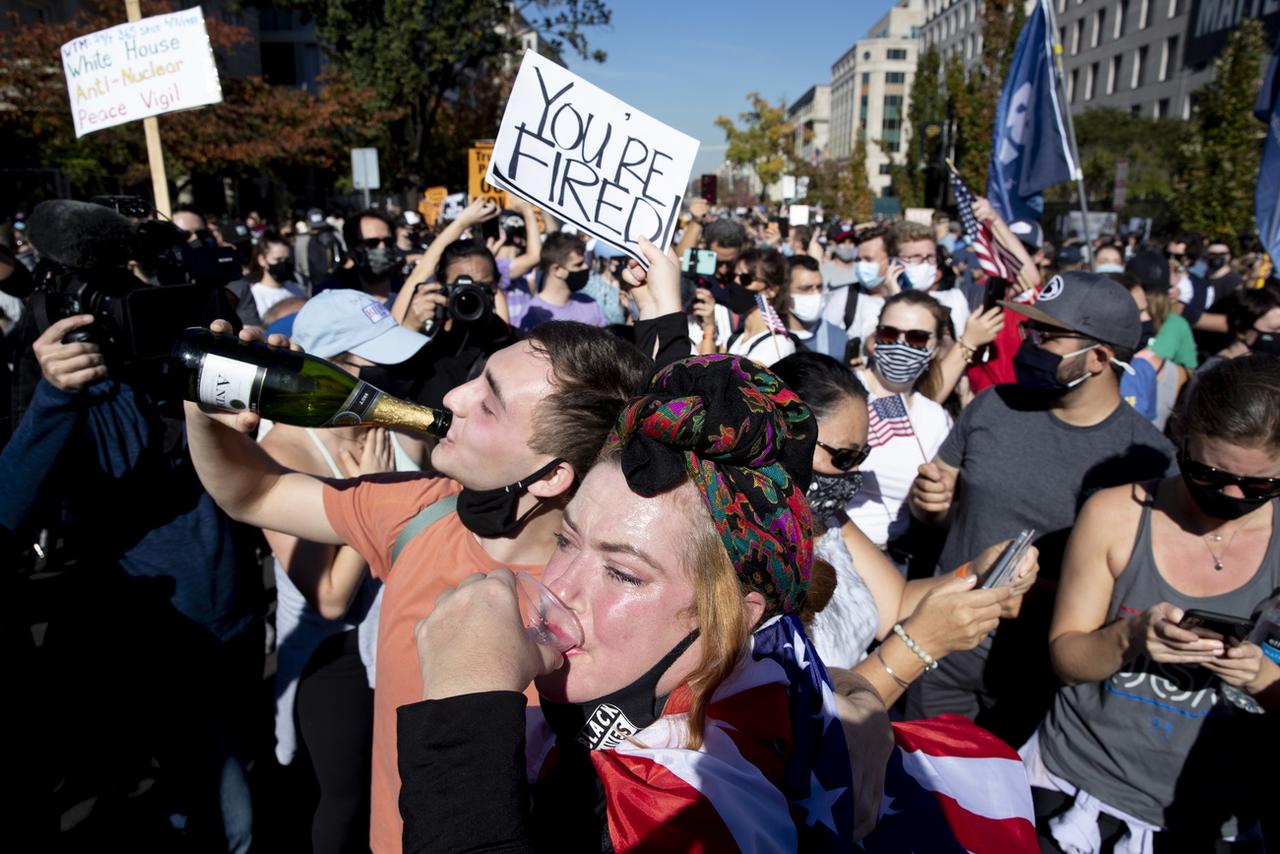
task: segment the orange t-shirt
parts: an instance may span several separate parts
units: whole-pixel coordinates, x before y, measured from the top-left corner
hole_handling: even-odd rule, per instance
[[[415,624],[432,612],[437,596],[474,572],[487,572],[503,566],[541,577],[543,566],[499,564],[490,557],[454,513],[441,518],[406,544],[394,566],[390,564],[392,547],[402,528],[425,506],[462,490],[455,480],[412,474],[379,475],[327,484],[323,493],[326,516],[337,533],[367,560],[372,575],[384,583],[377,642],[372,765],[370,847],[379,854],[402,851],[402,823],[398,808],[400,783],[397,761],[396,711],[399,706],[422,700],[423,688],[414,635]],[[538,702],[531,686],[529,693],[533,704]]]

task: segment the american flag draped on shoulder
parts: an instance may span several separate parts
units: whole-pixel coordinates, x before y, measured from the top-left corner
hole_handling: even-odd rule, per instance
[[[878,447],[885,444],[896,436],[910,437],[914,434],[907,410],[900,394],[877,398],[869,403],[869,431],[868,444],[872,447]]]
[[[1001,740],[959,715],[943,715],[929,720],[894,723],[895,748],[887,767],[880,817],[874,830],[863,841],[863,848],[870,854],[929,851],[940,854],[1038,852],[1032,797],[1023,766],[1016,752]]]
[[[972,242],[973,249],[981,267],[989,276],[1013,281],[1022,265],[1017,257],[994,239],[986,225],[978,221],[971,210],[976,198],[952,165],[948,161],[948,168],[951,184],[962,223],[968,236]]]

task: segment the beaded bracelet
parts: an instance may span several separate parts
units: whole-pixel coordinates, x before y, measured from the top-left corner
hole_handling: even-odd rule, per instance
[[[938,668],[938,662],[935,660],[908,635],[901,623],[894,625],[893,630],[896,635],[900,637],[909,650],[917,656],[925,665],[925,672]]]
[[[962,340],[957,340],[957,344],[961,350],[965,364],[972,364],[977,353],[977,349],[969,346]]]
[[[875,653],[883,668],[888,674],[901,688],[905,690],[909,688],[909,683],[898,677],[885,661],[878,646]]]

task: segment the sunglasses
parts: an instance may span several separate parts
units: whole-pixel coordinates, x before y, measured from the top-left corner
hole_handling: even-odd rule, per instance
[[[381,247],[390,246],[395,242],[395,237],[374,237],[372,238],[364,238],[362,242],[366,248],[372,250]]]
[[[833,467],[843,471],[850,471],[865,461],[871,450],[871,446],[854,446],[850,448],[839,448],[828,445],[818,440],[817,445],[829,453]]]
[[[905,338],[906,343],[910,346],[923,349],[928,346],[932,333],[927,330],[912,329],[906,330],[901,330],[895,327],[886,325],[878,325],[875,331],[875,339],[878,344],[890,344],[897,343],[900,339]]]
[[[1020,329],[1023,339],[1031,342],[1037,347],[1056,340],[1067,339],[1092,340],[1087,336],[1068,331],[1049,330],[1025,324]]]
[[[1235,484],[1248,499],[1259,500],[1280,497],[1280,478],[1243,476],[1215,468],[1206,464],[1193,460],[1183,450],[1179,455],[1179,466],[1184,477],[1196,485],[1217,490]]]
[[[741,287],[748,288],[756,281],[756,277],[750,273],[740,273],[735,276],[735,280]]]
[[[1188,257],[1187,253],[1175,253],[1165,250],[1164,253],[1165,257],[1172,260],[1185,261]]]

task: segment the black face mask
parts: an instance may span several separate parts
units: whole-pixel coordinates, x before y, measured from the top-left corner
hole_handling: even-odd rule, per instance
[[[1147,344],[1156,334],[1153,320],[1142,321],[1140,337],[1140,344],[1145,347]]]
[[[698,637],[700,630],[694,629],[650,669],[630,684],[605,696],[581,703],[556,703],[541,697],[540,704],[545,717],[557,737],[557,743],[563,747],[576,743],[590,750],[610,749],[659,719],[667,698],[656,694],[657,684],[667,671]]]
[[[1218,255],[1217,256],[1207,257],[1206,262],[1207,268],[1211,270],[1216,270],[1220,269],[1226,265],[1228,261],[1226,257]]]
[[[1233,497],[1225,495],[1216,488],[1197,484],[1184,477],[1183,482],[1188,492],[1202,512],[1212,517],[1225,520],[1232,520],[1241,518],[1269,501],[1266,497],[1261,498]]]
[[[744,315],[757,306],[754,292],[731,279],[725,283],[725,293],[723,302],[730,311],[738,315]]]
[[[859,471],[846,472],[838,474],[827,474],[814,471],[811,482],[806,493],[806,497],[816,520],[824,519],[832,514],[843,510],[860,489],[863,481],[863,473]]]
[[[571,292],[577,292],[581,290],[588,284],[590,273],[590,269],[583,269],[569,272],[566,278],[566,284]]]
[[[276,281],[282,283],[293,280],[295,270],[293,262],[287,260],[267,265],[266,270],[269,275]]]
[[[408,399],[412,393],[415,379],[412,374],[401,366],[370,365],[360,367],[357,374],[361,380],[394,397]]]
[[[358,265],[361,271],[367,278],[378,279],[388,274],[396,265],[398,261],[396,250],[392,247],[380,246],[374,249],[361,248],[357,253]]]
[[[1018,386],[1025,390],[1051,399],[1060,397],[1087,378],[1088,373],[1070,384],[1058,380],[1058,371],[1064,357],[1045,350],[1027,339],[1020,346],[1012,359]]]
[[[543,477],[565,460],[556,458],[529,476],[510,485],[486,490],[478,490],[465,487],[459,492],[456,510],[460,520],[467,529],[478,536],[487,537],[507,536],[517,530],[524,520],[537,509],[537,504],[518,518],[515,514],[518,501],[532,483]]]
[[[1274,333],[1259,333],[1255,341],[1250,347],[1251,352],[1265,354],[1273,356],[1280,356],[1280,334]]]

